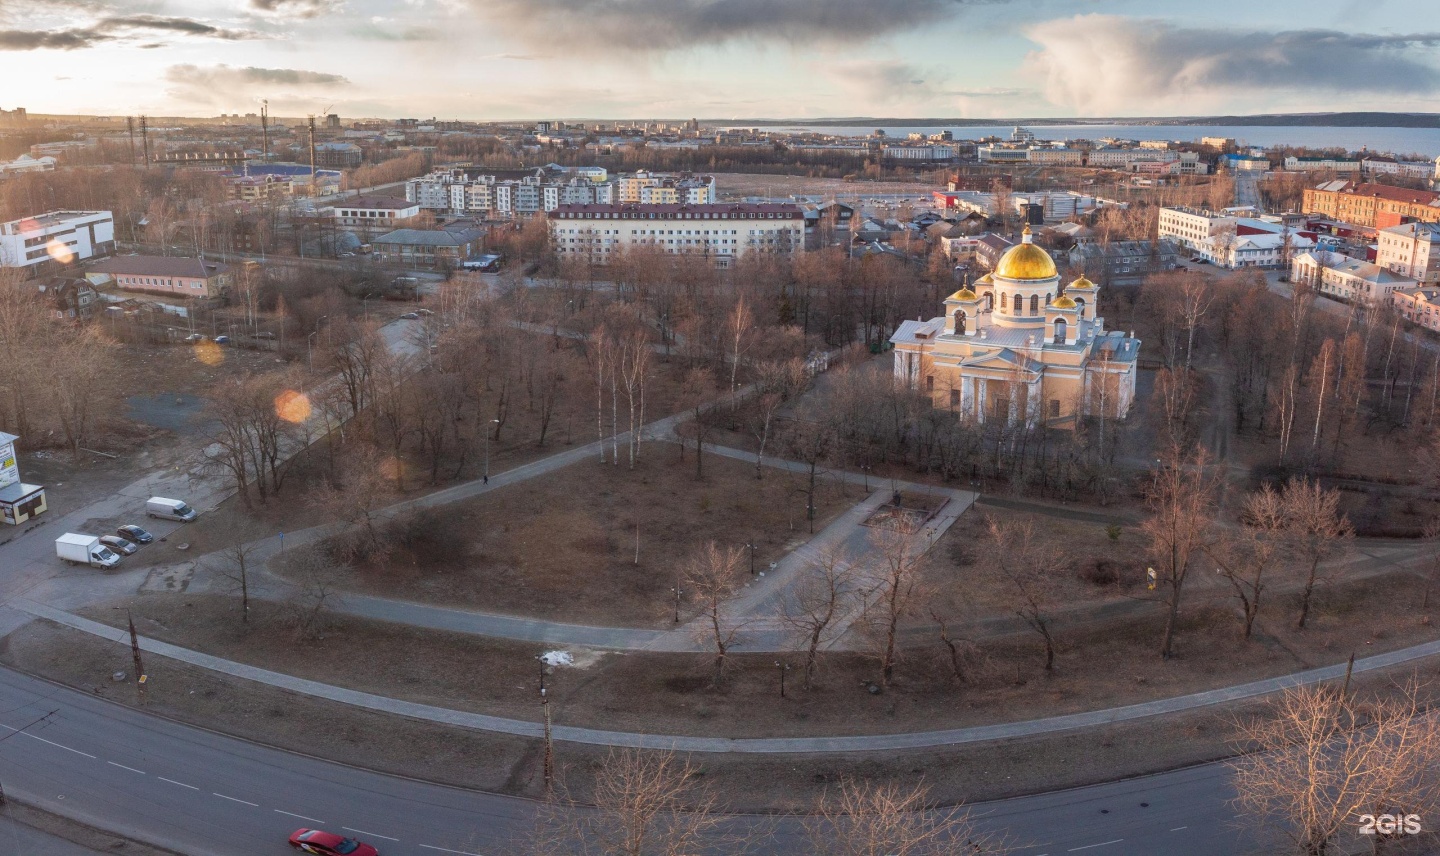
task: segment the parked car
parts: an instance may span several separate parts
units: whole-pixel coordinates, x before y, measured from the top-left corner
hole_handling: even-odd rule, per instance
[[[134,553],[138,550],[138,546],[130,541],[122,537],[114,535],[106,535],[99,538],[101,544],[122,555],[130,555]]]
[[[402,315],[399,317],[403,320],[418,320],[421,316],[415,312],[410,312]]]
[[[154,536],[146,530],[136,525],[131,524],[118,527],[117,531],[117,535],[137,544],[148,544],[154,542]]]
[[[193,333],[184,338],[184,341],[189,342],[198,342],[203,340],[206,338],[203,334]]]
[[[214,338],[214,342],[217,344],[228,344],[230,341],[230,337],[227,335],[219,335]]]
[[[267,339],[272,340],[276,338],[276,334],[268,331],[262,331],[254,334],[254,338],[261,339]]]
[[[422,308],[415,310],[415,314],[419,315],[428,316],[435,314],[432,310]]]
[[[354,839],[327,832],[301,828],[290,835],[289,844],[296,849],[319,856],[379,856],[378,850],[372,846]]]

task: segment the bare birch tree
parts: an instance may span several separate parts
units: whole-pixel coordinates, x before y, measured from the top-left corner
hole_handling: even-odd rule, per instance
[[[1032,521],[1013,521],[990,516],[986,518],[987,536],[994,549],[994,566],[1009,584],[1011,591],[1010,610],[1041,638],[1044,648],[1044,668],[1047,673],[1053,670],[1056,648],[1052,627],[1052,612],[1057,604],[1056,581],[1064,569],[1064,556],[1060,551],[1043,543],[1036,535]]]
[[[1160,599],[1166,606],[1166,616],[1160,649],[1162,658],[1169,659],[1172,655],[1184,586],[1194,558],[1208,538],[1213,523],[1214,497],[1217,476],[1208,472],[1208,453],[1202,447],[1189,456],[1171,449],[1165,462],[1155,470],[1145,492],[1147,505],[1151,514],[1142,525],[1142,531],[1149,537],[1151,558],[1155,565],[1157,586],[1161,589]]]
[[[882,686],[889,686],[899,656],[898,634],[901,621],[909,615],[920,595],[920,563],[923,553],[924,543],[916,528],[898,520],[893,525],[875,529],[870,536],[873,558],[866,569],[867,591],[865,609],[863,617],[871,646],[880,664]]]
[[[793,591],[782,604],[782,619],[799,642],[805,646],[804,686],[808,691],[811,687],[816,668],[818,650],[844,630],[838,625],[846,616],[857,592],[857,570],[844,550],[826,549],[808,560]]]
[[[723,681],[728,663],[727,658],[743,627],[743,623],[732,613],[733,600],[742,587],[740,572],[744,551],[737,547],[722,547],[712,541],[705,544],[685,561],[682,569],[686,588],[701,609],[701,624],[696,632],[707,641],[714,650],[714,685],[719,686]]]
[[[911,785],[888,782],[847,779],[824,794],[815,810],[805,823],[811,853],[815,856],[959,856],[967,854],[1001,854],[1007,851],[1001,839],[977,828],[968,810],[961,806],[942,807],[930,799],[929,786],[922,781]]]

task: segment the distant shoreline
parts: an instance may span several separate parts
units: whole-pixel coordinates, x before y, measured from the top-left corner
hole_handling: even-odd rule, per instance
[[[1044,126],[1123,125],[1179,126],[1204,125],[1250,127],[1353,127],[1440,128],[1440,113],[1347,112],[1319,114],[1263,114],[1244,116],[1061,118],[953,118],[841,117],[776,119],[772,118],[706,119],[701,121],[708,125],[771,127],[786,126],[835,127],[861,125],[919,127],[966,127],[1003,125]]]

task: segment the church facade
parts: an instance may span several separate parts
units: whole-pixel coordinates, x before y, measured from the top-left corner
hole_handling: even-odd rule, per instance
[[[1011,425],[1073,427],[1078,415],[1124,419],[1134,401],[1140,340],[1104,328],[1104,319],[1096,315],[1099,287],[1082,276],[1063,288],[1052,257],[1032,243],[1028,228],[1021,242],[1005,251],[991,273],[951,294],[944,302],[944,315],[925,321],[904,321],[893,336],[895,378],[926,393],[936,408],[950,410],[979,423],[998,421]]]

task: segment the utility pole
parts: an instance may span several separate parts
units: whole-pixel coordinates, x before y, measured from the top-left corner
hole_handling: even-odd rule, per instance
[[[268,123],[268,99],[262,101],[262,109],[260,114],[262,129],[262,160],[268,164],[270,155],[269,148]]]
[[[543,686],[540,690],[544,728],[543,780],[546,794],[551,794],[553,787],[553,762],[552,718],[547,691]]]
[[[145,695],[146,676],[143,665],[141,651],[135,626],[133,622],[133,617],[127,608],[127,619],[132,651],[132,655],[135,668],[137,692],[143,703]]]
[[[148,121],[146,115],[140,115],[140,126],[141,136],[144,158],[144,166],[148,169],[151,163],[150,148],[148,137]]]
[[[132,168],[135,162],[135,130],[134,117],[127,116],[126,119],[129,142],[129,163]]]
[[[316,131],[315,118],[313,114],[308,117],[308,133],[310,168],[310,195],[313,197],[318,196],[318,188],[316,185],[316,150],[315,135]]]

